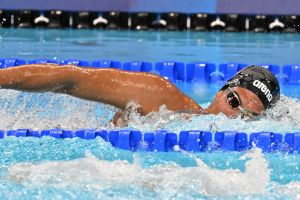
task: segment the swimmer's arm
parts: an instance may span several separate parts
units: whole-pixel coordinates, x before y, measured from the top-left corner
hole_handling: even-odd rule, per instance
[[[84,99],[102,102],[111,104],[123,110],[128,102],[133,101],[141,105],[141,113],[146,114],[153,111],[158,111],[159,107],[164,104],[171,110],[189,110],[198,111],[203,109],[191,99],[182,93],[170,82],[156,75],[148,73],[139,73],[113,69],[103,69],[83,68],[70,65],[62,66],[51,64],[44,64],[40,65],[26,65],[18,67],[14,67],[0,70],[0,87],[27,91],[40,92],[48,91],[64,93]]]

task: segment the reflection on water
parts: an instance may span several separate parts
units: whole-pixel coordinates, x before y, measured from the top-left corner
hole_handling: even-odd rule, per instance
[[[300,63],[300,59],[297,53],[300,49],[300,36],[297,34],[284,34],[270,33],[266,34],[254,33],[233,33],[211,32],[155,32],[121,31],[81,30],[47,30],[31,29],[19,31],[16,29],[0,29],[1,49],[1,57],[18,57],[28,60],[33,59],[46,58],[50,59],[57,58],[58,60],[65,59],[80,59],[89,61],[103,59],[109,59],[121,61],[132,61],[139,60],[153,62],[171,60],[185,62],[205,61],[218,64],[225,62],[234,62],[250,64],[263,64],[268,63],[281,65],[288,64],[296,64]]]
[[[75,42],[74,40],[73,44],[75,45],[82,46],[84,47],[85,46],[98,46],[97,42],[93,41],[79,41]]]

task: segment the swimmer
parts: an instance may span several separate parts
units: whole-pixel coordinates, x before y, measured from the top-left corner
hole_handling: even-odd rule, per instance
[[[262,67],[256,66],[250,66],[240,71],[231,79],[226,83],[216,95],[211,105],[206,109],[204,109],[189,97],[184,94],[173,84],[167,80],[155,74],[140,72],[132,72],[116,69],[98,69],[68,65],[64,66],[53,64],[35,64],[8,68],[0,70],[0,87],[4,89],[11,89],[34,92],[51,92],[62,93],[88,100],[96,101],[112,105],[120,109],[115,115],[111,121],[116,125],[121,126],[125,126],[128,120],[125,109],[132,109],[127,107],[129,102],[135,102],[140,106],[138,112],[142,115],[146,115],[151,112],[155,112],[159,110],[160,106],[165,105],[167,109],[174,111],[196,114],[217,114],[222,113],[230,117],[236,117],[240,115],[245,118],[252,118],[257,115],[261,115],[265,110],[269,108],[277,102],[280,96],[280,90],[278,82],[275,76],[269,71]]]

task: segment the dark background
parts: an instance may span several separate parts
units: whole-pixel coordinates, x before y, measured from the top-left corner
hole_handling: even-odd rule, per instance
[[[220,13],[243,14],[269,14],[273,15],[298,14],[300,11],[300,0],[0,0],[0,9],[11,10],[20,10],[24,9],[37,10],[55,10],[78,11],[115,11],[138,12],[143,11],[160,13],[158,12],[172,12],[195,13]]]

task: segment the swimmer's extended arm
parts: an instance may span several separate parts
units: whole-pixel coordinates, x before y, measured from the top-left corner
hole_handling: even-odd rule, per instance
[[[27,65],[9,68],[0,70],[0,87],[20,90],[41,92],[48,91],[64,93],[85,99],[107,103],[115,106],[123,110],[128,102],[134,101],[141,105],[140,113],[145,114],[154,111],[158,111],[159,107],[164,104],[171,110],[183,110],[198,111],[203,109],[191,99],[182,93],[170,82],[156,75],[148,73],[139,73],[113,69],[103,69],[83,68],[70,65],[62,66],[51,64],[41,64],[37,65]]]

